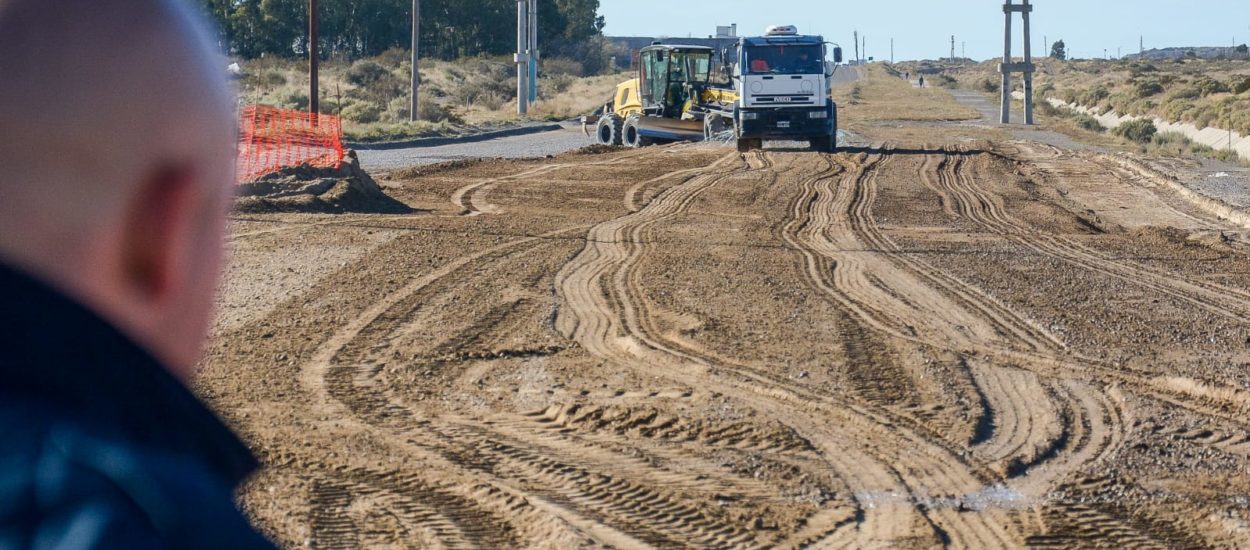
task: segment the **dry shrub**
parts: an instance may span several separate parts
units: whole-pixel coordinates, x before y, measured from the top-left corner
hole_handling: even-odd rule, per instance
[[[1137,143],[1149,143],[1158,131],[1156,127],[1152,121],[1144,119],[1134,119],[1121,124],[1113,131],[1116,135]]]
[[[1239,79],[1233,81],[1232,92],[1238,94],[1242,94],[1250,91],[1250,77],[1235,77]]]
[[[1095,118],[1085,113],[1079,113],[1073,116],[1074,123],[1080,128],[1089,131],[1100,133],[1105,132],[1106,128]]]
[[[353,64],[345,73],[345,79],[349,82],[357,86],[369,86],[391,76],[391,72],[378,62],[371,60],[361,60]]]
[[[342,117],[350,121],[363,124],[378,122],[381,118],[383,110],[378,104],[367,101],[358,101],[346,106],[342,109]]]
[[[1164,87],[1160,82],[1153,80],[1139,82],[1134,89],[1135,93],[1138,98],[1144,98],[1160,94],[1164,92]]]

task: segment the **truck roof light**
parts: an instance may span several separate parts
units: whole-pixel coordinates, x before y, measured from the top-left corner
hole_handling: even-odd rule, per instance
[[[797,27],[790,25],[774,25],[767,28],[765,34],[767,36],[796,36],[798,33]]]

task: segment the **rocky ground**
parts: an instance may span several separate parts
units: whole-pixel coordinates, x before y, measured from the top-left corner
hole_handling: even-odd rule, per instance
[[[831,154],[779,149],[741,155],[726,146],[674,145],[638,150],[583,151],[537,160],[466,160],[395,172],[377,179],[382,191],[412,211],[400,214],[237,213],[231,243],[234,257],[220,301],[222,310],[198,389],[246,438],[267,466],[241,496],[246,509],[270,536],[287,547],[1091,547],[1239,547],[1250,543],[1250,269],[1250,229],[1186,195],[1149,159],[1056,147],[974,125],[926,120],[923,101],[889,120],[856,119],[855,104],[842,115],[867,146]]]

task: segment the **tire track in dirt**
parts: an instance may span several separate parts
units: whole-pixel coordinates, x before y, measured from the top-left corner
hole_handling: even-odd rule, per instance
[[[870,208],[875,192],[875,176],[890,157],[862,157],[857,160],[839,159],[847,170],[834,189],[835,180],[828,178],[808,186],[792,207],[792,217],[785,231],[788,242],[806,258],[810,283],[871,328],[901,340],[924,343],[922,336],[932,333],[922,325],[928,317],[915,313],[926,304],[936,304],[942,314],[927,316],[938,319],[950,314],[951,307],[942,306],[938,294],[915,282],[898,283],[911,276],[883,261],[876,249],[857,238],[858,231],[871,226]],[[1008,522],[1000,516],[980,528],[985,532]],[[929,444],[940,443],[940,436],[926,436]],[[965,462],[966,467],[978,468]]]
[[[367,382],[368,378],[377,374],[381,367],[374,365],[340,365],[335,360],[336,356],[397,305],[413,296],[435,282],[479,262],[490,262],[500,255],[523,253],[546,238],[556,237],[584,230],[583,226],[555,230],[536,237],[512,240],[480,252],[462,257],[416,279],[397,291],[384,297],[341,328],[319,347],[300,373],[301,384],[314,398],[312,406],[317,415],[353,426],[353,432],[371,433],[381,431],[388,434],[421,425],[407,408],[393,403],[383,391]],[[543,511],[556,517],[567,527],[574,526],[588,536],[592,535],[607,543],[628,543],[635,540],[629,536],[581,516],[571,510],[507,484],[506,480],[492,479],[487,482],[525,501],[538,502]],[[470,479],[481,474],[468,473],[459,462],[410,440],[400,443],[405,454],[442,464],[439,470],[443,475],[453,475],[457,472]],[[477,521],[477,515],[458,519],[464,521]],[[366,380],[366,386],[356,386],[357,378]],[[510,518],[515,521],[525,518],[525,513]],[[483,443],[471,440],[464,443],[471,445]],[[498,502],[482,504],[499,506]],[[398,322],[394,317],[388,322]]]
[[[1035,372],[1050,373],[1069,366],[1070,359],[1064,357],[1062,344],[1049,337],[1030,342],[1031,349],[1022,354],[1012,349],[1012,341],[985,342],[991,349],[998,348],[1030,371],[983,365],[977,369],[979,386],[987,396],[1000,429],[977,450],[1001,461],[1011,479],[1008,486],[1027,497],[1039,499],[1074,472],[1105,457],[1122,444],[1131,423],[1125,419],[1123,399],[1107,399],[1102,391],[1084,383],[1051,376],[1039,379]],[[994,210],[986,205],[996,201],[987,194],[978,195],[979,203],[951,191],[958,183],[971,184],[975,180],[960,169],[967,155],[946,155],[940,162],[926,159],[925,166],[937,168],[937,177],[923,176],[927,187],[941,193],[944,204],[950,205],[964,217],[978,221],[978,212]],[[981,310],[997,309],[1002,314],[993,318],[996,323],[1004,318],[1027,331],[1033,325],[996,301]],[[1114,388],[1109,394],[1119,396]],[[886,239],[884,244],[895,246]]]
[[[360,512],[386,516],[398,523],[402,540],[421,541],[423,546],[437,546],[445,548],[480,548],[484,546],[516,544],[515,534],[504,520],[482,510],[464,498],[442,489],[431,487],[411,475],[400,472],[381,472],[358,467],[320,473],[335,481],[315,482],[311,497],[314,501],[311,543],[315,548],[359,548],[369,534],[371,522],[364,518],[357,522],[351,516]],[[380,535],[393,537],[396,533],[381,532]],[[358,505],[367,502],[368,508]]]
[[[954,500],[984,487],[980,480],[964,477],[948,465],[962,462],[945,448],[929,448],[924,439],[918,437],[907,439],[908,452],[891,453],[892,460],[901,460],[905,463],[897,469],[858,449],[866,439],[876,442],[898,438],[885,428],[888,422],[859,408],[823,404],[830,396],[818,395],[738,365],[722,363],[693,349],[682,349],[646,328],[647,306],[629,276],[631,267],[646,250],[630,243],[647,242],[642,233],[648,226],[678,214],[713,183],[710,178],[674,189],[638,213],[602,224],[591,230],[591,243],[559,276],[561,291],[570,304],[558,327],[589,351],[606,359],[659,376],[704,384],[751,406],[762,415],[783,418],[805,438],[817,445],[835,472],[853,489],[862,520],[834,534],[845,535],[844,544],[864,545],[916,536],[912,526],[917,522],[932,524],[934,541],[955,540],[970,544],[991,545],[1013,539],[980,518],[969,518],[946,508],[919,515],[917,505],[918,498],[901,477],[927,476],[922,485]],[[872,434],[831,432],[822,428],[829,423],[872,430]],[[707,372],[730,371],[734,379],[708,378]],[[657,372],[654,365],[669,364]]]
[[[508,436],[508,423],[497,423],[493,429],[483,429],[466,420],[451,428],[444,421],[411,430],[416,418],[390,396],[378,378],[381,365],[368,359],[377,342],[384,342],[391,330],[375,324],[410,324],[404,303],[436,281],[477,264],[498,262],[505,255],[530,253],[531,240],[525,239],[504,244],[475,256],[463,258],[415,282],[371,307],[319,350],[314,362],[323,367],[305,372],[305,384],[313,387],[320,376],[326,396],[339,402],[368,426],[401,434],[413,445],[432,451],[450,462],[496,477],[496,483],[512,484],[512,480],[525,479],[527,497],[539,498],[562,511],[566,522],[597,532],[614,524],[654,544],[670,544],[678,540],[700,542],[709,546],[741,545],[752,540],[750,532],[682,504],[678,495],[710,486],[705,475],[670,472],[586,447],[564,444],[557,453],[548,447],[536,447],[532,437]],[[557,462],[551,456],[577,457],[576,462]],[[733,482],[722,493],[736,494]],[[632,480],[650,480],[640,486]]]
[[[378,369],[368,367],[372,360],[348,354],[337,359],[345,365],[366,364],[362,367],[335,366],[326,377],[330,393],[370,425],[383,428],[462,467],[487,474],[507,483],[522,479],[528,494],[556,502],[587,519],[622,529],[649,543],[661,546],[693,541],[711,547],[747,545],[751,539],[749,531],[681,503],[683,498],[699,492],[717,493],[728,499],[763,498],[768,488],[750,479],[728,480],[722,472],[697,462],[680,462],[680,467],[658,466],[653,462],[613,451],[567,434],[523,428],[527,423],[506,416],[481,420],[441,414],[437,421],[419,421],[377,378]]]
[[[1063,431],[1051,440],[1049,447],[1027,446],[1029,452],[1013,457],[1007,465],[1008,472],[1025,471],[1024,477],[1011,480],[1010,486],[1027,495],[1042,495],[1065,480],[1065,471],[1076,471],[1082,466],[1105,458],[1122,444],[1130,421],[1124,417],[1125,406],[1117,390],[1113,389],[1107,394],[1086,384],[1071,380],[1057,380],[1046,383],[1051,402],[1060,404]],[[959,214],[998,234],[1013,237],[1038,234],[1024,229],[1024,225],[1008,217],[1000,201],[985,191],[963,195],[956,190],[961,186],[972,187],[981,180],[961,169],[965,157],[948,155],[941,160],[926,159],[925,167],[938,167],[940,185],[933,185],[934,178],[925,178],[927,187],[939,193],[943,206],[956,205]],[[1107,365],[1076,356],[1063,358],[1056,348],[1024,355],[1012,354],[1023,365],[1040,372],[1067,371],[1080,374],[1087,366],[1125,381],[1133,381],[1134,377]],[[1097,515],[1098,527],[1085,530],[1107,536],[1134,532],[1131,526],[1138,520],[1124,515],[1123,511],[1105,510]],[[994,406],[997,416],[1007,416],[1004,423],[1021,418],[1045,418],[1045,412]],[[1060,523],[1078,531],[1095,516],[1074,508]],[[1031,403],[1035,401],[992,389],[990,400],[1002,403]],[[1064,514],[1069,504],[1061,503],[1049,508],[1048,516],[1052,519]],[[1010,389],[1015,383],[987,383],[982,375],[982,388]],[[1040,235],[1038,239],[1055,239],[1075,247],[1080,245],[1058,236]],[[1153,381],[1138,379],[1131,386],[1151,386]],[[1001,443],[983,448],[993,453],[1002,449]],[[1200,412],[1211,412],[1187,403],[1186,408]],[[1147,389],[1146,394],[1159,398],[1158,392]],[[1115,261],[1099,254],[1098,261]],[[1137,539],[1125,536],[1124,542],[1132,542]],[[1113,521],[1119,528],[1107,529]],[[996,224],[1010,224],[1009,230]],[[1013,434],[1020,431],[1008,429],[1006,433]],[[1084,364],[1077,367],[1072,361]]]
[[[987,299],[927,265],[898,254],[889,254],[898,248],[874,226],[870,209],[875,193],[876,174],[886,159],[867,159],[842,188],[857,188],[857,197],[841,200],[845,207],[834,208],[828,200],[812,199],[798,201],[811,205],[814,224],[800,224],[793,241],[800,250],[815,253],[828,257],[836,270],[831,281],[814,280],[815,286],[837,289],[836,302],[853,301],[855,309],[870,311],[869,323],[882,323],[887,334],[909,340],[920,340],[940,348],[954,344],[956,349],[997,348],[1013,360],[1031,362],[1032,357],[1059,351],[1057,341],[995,301]],[[1009,479],[1005,485],[1025,498],[1043,498],[1049,485],[1104,454],[1100,452],[1120,441],[1126,428],[1124,422],[1094,422],[1090,437],[1075,439],[1067,436],[1074,425],[1088,422],[1087,418],[1107,418],[1106,409],[1063,392],[1041,392],[1025,397],[1021,390],[1040,391],[1040,385],[1021,388],[1033,373],[1021,376],[1008,367],[980,364],[976,378],[989,422],[973,436],[988,458],[997,462]],[[848,212],[836,234],[844,240],[826,239],[809,227],[831,227],[837,215],[821,216],[816,212],[823,208],[833,212]],[[900,270],[870,258],[855,257],[856,251],[868,249],[892,261]],[[1061,417],[1053,412],[1054,405],[1038,405],[1039,398],[1044,403],[1052,401],[1073,412]],[[900,321],[929,320],[920,329]],[[1021,340],[1028,345],[1022,353],[1012,349]],[[837,273],[836,269],[859,269],[862,273]],[[923,288],[943,289],[941,293],[929,294]],[[935,167],[939,164],[927,159],[925,167]],[[833,190],[825,188],[823,194],[833,196]],[[944,204],[953,209],[954,201],[946,200]],[[1042,366],[1043,371],[1054,370],[1049,364]],[[893,290],[880,288],[888,283]]]
[[[1179,280],[1169,274],[1108,256],[1071,239],[1058,235],[1036,231],[1008,214],[999,199],[976,184],[977,178],[965,171],[957,171],[951,190],[970,207],[966,212],[970,219],[997,233],[1047,256],[1063,260],[1077,267],[1121,280],[1186,302],[1215,314],[1242,321],[1250,317],[1250,292],[1198,280]],[[1211,225],[1207,221],[1196,218],[1169,205],[1175,212],[1205,225]],[[1121,174],[1117,179],[1121,181],[1132,181]],[[1101,165],[1104,169],[1120,167],[1116,165]],[[1008,162],[1019,162],[1007,157],[1001,157]]]
[[[640,198],[640,194],[651,185],[662,182],[669,179],[681,177],[686,178],[691,178],[710,170],[718,170],[728,163],[741,157],[736,153],[730,153],[707,166],[680,170],[667,173],[651,179],[639,182],[631,186],[625,195],[624,205],[628,211],[635,212],[643,208],[643,202]]]
[[[1250,317],[1250,301],[1240,298],[1245,292],[1197,280],[1181,280],[1162,272],[1115,258],[1099,252],[1069,238],[1034,230],[1025,223],[1011,216],[999,198],[978,186],[977,181],[984,179],[957,166],[948,166],[943,182],[946,199],[959,205],[963,215],[988,230],[1045,256],[1169,296],[1216,314],[1242,322]],[[1100,377],[1124,382],[1138,392],[1197,413],[1235,422],[1243,426],[1250,426],[1241,416],[1226,412],[1245,408],[1238,391],[1188,391],[1150,375],[1134,373],[1119,366],[1076,355],[1065,358],[1053,354],[1049,357],[1042,355],[1032,362],[1036,367],[1056,368],[1073,372],[1095,370]],[[967,156],[959,153],[954,159],[961,163]],[[1232,398],[1220,399],[1225,394],[1233,394]]]
[[[496,214],[501,211],[498,207],[486,202],[485,197],[495,187],[502,183],[532,178],[568,168],[579,168],[591,166],[610,166],[624,164],[655,152],[649,150],[625,153],[608,160],[592,162],[577,162],[546,164],[532,169],[503,176],[473,182],[456,189],[451,196],[451,203],[461,209],[461,215],[474,216],[485,214]]]

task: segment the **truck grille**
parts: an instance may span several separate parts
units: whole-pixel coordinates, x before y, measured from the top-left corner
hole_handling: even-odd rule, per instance
[[[782,105],[809,105],[814,103],[814,97],[810,95],[781,95],[777,96],[754,96],[755,103],[770,103]]]

